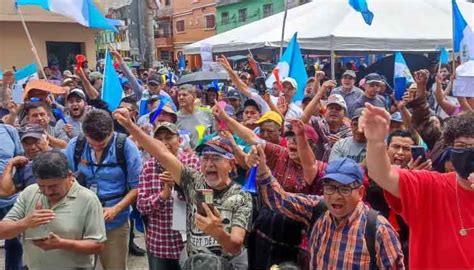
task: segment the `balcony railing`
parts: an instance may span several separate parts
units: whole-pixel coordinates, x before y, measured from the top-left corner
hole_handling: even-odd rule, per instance
[[[155,46],[158,47],[172,47],[173,45],[173,38],[171,37],[158,37],[160,38],[155,38]]]
[[[216,6],[220,6],[233,4],[242,2],[244,0],[217,0]]]

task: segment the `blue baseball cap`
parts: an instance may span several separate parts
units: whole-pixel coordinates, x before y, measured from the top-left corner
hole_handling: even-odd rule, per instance
[[[403,121],[402,116],[400,112],[396,112],[391,115],[391,119],[390,120],[394,122],[403,123]]]
[[[348,158],[339,158],[329,162],[326,170],[326,174],[323,178],[323,180],[333,180],[344,185],[348,185],[352,183],[356,183],[361,185],[363,182],[363,173],[360,165],[352,159]]]

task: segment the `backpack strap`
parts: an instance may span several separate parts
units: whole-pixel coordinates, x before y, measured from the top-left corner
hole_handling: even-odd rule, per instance
[[[127,135],[122,133],[118,133],[117,135],[115,148],[116,153],[116,157],[117,165],[120,166],[125,176],[125,179],[127,179],[128,174],[127,163],[126,165],[125,154],[125,145],[127,137]]]
[[[376,240],[377,224],[377,220],[379,213],[379,212],[372,209],[368,209],[370,210],[366,212],[367,218],[365,231],[365,235],[366,245],[370,255],[370,265],[369,269],[373,270],[378,269],[377,265],[377,261],[375,244]]]
[[[86,143],[86,139],[84,135],[82,134],[81,134],[77,137],[76,144],[74,150],[74,157],[73,155],[74,166],[73,170],[76,171],[78,170],[78,165],[81,159]]]

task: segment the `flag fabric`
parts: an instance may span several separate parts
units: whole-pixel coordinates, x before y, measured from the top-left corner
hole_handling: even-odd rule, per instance
[[[178,67],[180,71],[184,71],[186,66],[186,64],[185,57],[183,53],[181,53],[178,60]]]
[[[118,107],[123,95],[123,90],[120,79],[114,68],[111,55],[108,49],[106,53],[105,63],[104,70],[102,94],[102,100],[108,103],[109,109],[110,111],[114,111]]]
[[[440,64],[445,65],[443,64],[448,64],[449,60],[449,52],[445,49],[447,48],[443,47],[439,49],[440,53],[440,55],[439,60]]]
[[[405,92],[407,87],[406,87],[408,83],[412,83],[415,81],[414,80],[409,69],[403,56],[400,52],[396,52],[395,56],[394,67],[394,83],[395,99],[398,100],[402,100],[402,98]]]
[[[107,19],[94,4],[92,0],[16,0],[16,4],[19,6],[28,5],[34,5],[69,18],[82,25],[90,28],[94,28],[110,30],[116,32],[118,32],[114,25],[117,25],[116,20]]]
[[[464,18],[455,0],[452,0],[453,20],[453,38],[454,44],[453,53],[460,53],[461,62],[465,62],[469,60],[474,60],[474,34]]]
[[[283,80],[287,77],[290,77],[296,80],[298,88],[296,93],[292,101],[299,102],[303,100],[304,94],[304,89],[308,78],[303,59],[299,45],[297,41],[297,33],[295,33],[292,38],[281,58],[277,66],[279,71],[280,78]],[[272,74],[266,81],[266,87],[271,88],[274,81],[276,81],[275,74]]]
[[[363,18],[366,23],[366,24],[371,25],[373,20],[374,16],[373,12],[370,11],[368,7],[367,0],[349,0],[349,3],[352,8],[361,13]]]
[[[37,67],[35,63],[31,63],[33,64],[30,64],[17,70],[14,75],[15,81],[16,81],[21,84],[22,84],[26,83],[29,79],[34,78],[38,79]]]
[[[3,71],[0,70],[0,80],[3,80]]]

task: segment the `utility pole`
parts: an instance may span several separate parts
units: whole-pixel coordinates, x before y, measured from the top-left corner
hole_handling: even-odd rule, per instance
[[[151,67],[153,62],[155,59],[155,52],[154,29],[154,11],[158,9],[156,1],[152,0],[142,0],[145,2],[142,6],[144,9],[143,13],[144,17],[144,30],[145,38],[144,59],[144,63],[145,67]]]
[[[283,22],[282,29],[281,40],[280,44],[280,48],[279,59],[282,57],[283,49],[284,36],[285,30],[286,21],[288,8],[288,0],[285,0],[285,6]]]

